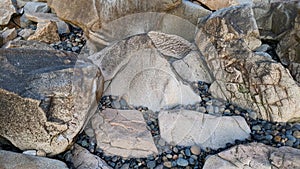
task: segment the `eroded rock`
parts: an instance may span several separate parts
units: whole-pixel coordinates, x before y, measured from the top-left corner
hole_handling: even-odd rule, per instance
[[[34,156],[21,154],[7,151],[1,150],[0,151],[0,168],[3,169],[16,169],[21,168],[40,169],[68,169],[67,165],[64,163],[60,161],[52,159],[41,157]]]
[[[299,87],[290,75],[289,71],[280,64],[273,60],[265,53],[256,54],[250,50],[260,45],[258,29],[255,22],[251,6],[246,5],[220,10],[213,14],[201,23],[202,26],[197,35],[196,39],[196,43],[206,59],[208,65],[216,80],[211,86],[210,91],[214,97],[229,101],[242,107],[247,109],[251,109],[258,112],[258,117],[265,120],[285,122],[290,121],[295,121],[299,120],[300,114],[298,113],[300,92]]]
[[[48,44],[41,42],[35,41],[31,41],[19,40],[17,41],[11,41],[5,44],[2,48],[17,48],[28,49],[45,50],[53,50],[55,49]]]
[[[202,169],[219,168],[228,168],[232,169],[245,168],[257,168],[261,169],[282,168],[300,168],[300,150],[289,147],[284,147],[276,148],[259,143],[249,143],[251,144],[241,145],[235,146],[228,150],[221,152],[216,155],[210,156],[206,161]]]
[[[103,82],[99,69],[92,64],[79,61],[75,55],[56,51],[20,49],[1,49],[0,52],[0,86],[1,90],[0,99],[0,135],[8,140],[15,146],[22,150],[34,150],[43,151],[48,155],[55,155],[64,151],[72,144],[74,137],[78,134],[95,111],[97,107],[97,101],[101,96]]]
[[[95,114],[92,119],[91,122],[97,141],[97,147],[101,148],[106,154],[110,155],[114,155],[121,156],[127,158],[131,157],[136,158],[140,158],[149,156],[158,153],[157,149],[155,145],[152,137],[150,131],[147,130],[146,125],[144,121],[143,115],[139,111],[135,110],[124,110],[106,109],[101,112]]]
[[[12,0],[1,0],[0,3],[0,25],[6,25],[8,24],[10,20],[12,15],[16,13],[17,13],[17,12]]]
[[[58,32],[57,24],[55,22],[51,21],[50,22],[44,23],[41,22],[37,24],[37,29],[35,33],[28,38],[28,40],[34,40],[47,43],[54,43],[60,41],[60,38]]]
[[[197,145],[204,149],[208,147],[214,149],[225,147],[227,143],[233,143],[237,140],[243,140],[247,139],[250,135],[250,129],[246,122],[242,117],[238,116],[230,116],[218,117],[194,111],[186,110],[171,110],[169,111],[161,111],[158,117],[159,121],[159,125],[161,136],[164,140],[171,144],[176,145],[188,146]]]

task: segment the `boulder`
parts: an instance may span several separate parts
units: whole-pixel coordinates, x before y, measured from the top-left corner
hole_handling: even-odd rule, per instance
[[[28,38],[28,40],[33,40],[48,43],[54,43],[60,41],[60,38],[58,33],[58,29],[56,23],[52,21],[46,23],[42,23],[42,22],[37,24],[37,29],[35,33]]]
[[[64,163],[60,161],[43,157],[39,157],[30,155],[26,155],[18,153],[11,152],[2,150],[0,150],[0,168],[3,169],[19,169],[23,168],[38,169],[68,169],[67,165]]]
[[[99,157],[90,153],[89,151],[77,144],[75,144],[73,149],[72,152],[71,161],[70,161],[74,166],[77,169],[113,169],[109,166],[108,166],[106,162]]]
[[[34,34],[35,31],[31,29],[25,28],[26,29],[22,29],[19,33],[18,31],[18,36],[19,36],[26,40],[27,38],[33,34]]]
[[[3,46],[2,48],[17,48],[28,49],[45,50],[56,50],[48,44],[41,42],[35,41],[31,41],[19,40],[17,41],[10,41]]]
[[[179,110],[161,111],[159,114],[158,118],[161,137],[163,139],[167,142],[172,145],[176,145],[187,146],[197,145],[204,149],[207,148],[217,149],[226,147],[226,143],[235,143],[235,140],[243,140],[247,139],[250,135],[251,131],[244,118],[239,116],[227,116],[219,117],[211,115],[189,110],[177,109]]]
[[[157,149],[155,145],[152,137],[150,131],[147,130],[142,113],[136,110],[122,110],[110,109],[106,109],[101,112],[95,114],[91,121],[91,125],[96,137],[97,143],[97,147],[102,149],[105,154],[115,156],[113,155],[121,156],[125,158],[142,158],[150,156],[158,153]]]
[[[197,0],[201,5],[205,5],[207,7],[211,10],[218,10],[222,8],[231,7],[229,6],[239,5],[245,3],[252,3],[252,0]]]
[[[210,90],[213,96],[228,101],[246,109],[251,109],[257,112],[259,118],[270,121],[286,122],[289,121],[298,121],[300,116],[299,112],[300,104],[300,92],[299,87],[288,71],[279,63],[275,62],[266,52],[254,53],[250,50],[260,46],[259,34],[257,26],[254,18],[252,9],[250,5],[243,5],[241,6],[233,7],[217,11],[200,23],[201,27],[196,37],[196,42],[216,80],[211,86]]]
[[[97,108],[97,102],[101,96],[103,81],[101,74],[98,68],[90,63],[78,60],[75,54],[46,50],[18,49],[0,49],[0,104],[0,136],[6,138],[15,146],[22,150],[36,150],[44,152],[49,156],[58,154],[66,150],[73,142],[74,137],[80,132]]]
[[[17,36],[17,32],[15,28],[11,28],[13,29],[7,29],[2,32],[3,44],[4,44],[10,41],[11,40],[15,39]]]
[[[244,145],[238,145],[229,149],[212,156],[208,157],[202,169],[220,168],[218,169],[229,169],[250,168],[268,169],[275,168],[300,168],[300,150],[289,147],[284,147],[276,148],[259,143],[252,143]]]
[[[0,3],[0,25],[6,25],[8,24],[10,20],[12,15],[16,13],[17,13],[16,9],[13,3],[13,0],[1,0]]]
[[[175,106],[179,104],[193,104],[202,100],[194,92],[188,84],[184,84],[181,80],[173,71],[168,61],[163,55],[183,56],[186,55],[191,51],[196,52],[190,43],[186,42],[172,40],[164,42],[157,47],[156,46],[161,39],[160,38],[161,33],[150,32],[148,36],[144,34],[131,37],[124,40],[120,41],[96,54],[89,56],[89,59],[93,61],[93,63],[99,66],[104,76],[106,83],[105,95],[111,95],[123,97],[130,105],[138,106],[143,105],[154,111]],[[176,43],[178,48],[182,46],[183,50],[179,49],[173,49],[171,45]],[[164,34],[165,38],[171,35]],[[152,38],[157,40],[157,42],[153,42]]]

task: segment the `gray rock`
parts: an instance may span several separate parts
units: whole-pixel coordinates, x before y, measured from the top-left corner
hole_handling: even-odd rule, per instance
[[[189,85],[185,85],[176,75],[172,70],[169,62],[160,54],[159,49],[152,45],[154,43],[145,35],[138,35],[127,39],[120,41],[96,54],[89,56],[89,59],[99,66],[107,83],[107,87],[105,91],[105,95],[119,96],[125,99],[129,105],[139,106],[143,105],[154,111],[157,111],[163,108],[173,107],[179,104],[193,104],[202,100],[197,94],[196,95]]]
[[[207,18],[200,23],[201,28],[196,37],[196,42],[216,80],[211,86],[210,89],[212,96],[223,100],[227,100],[243,108],[253,110],[257,112],[257,117],[266,120],[284,122],[297,120],[300,116],[298,112],[300,105],[300,92],[299,87],[290,74],[282,65],[267,57],[255,54],[250,49],[254,49],[260,45],[258,29],[254,18],[251,6],[247,5],[243,5],[218,11]],[[211,29],[212,25],[219,29]],[[224,40],[215,40],[220,38]]]
[[[251,132],[249,127],[246,122],[242,117],[238,116],[230,116],[218,117],[214,116],[193,111],[185,110],[173,110],[169,111],[161,111],[158,117],[161,136],[164,140],[170,144],[175,145],[189,146],[193,145],[197,145],[203,148],[210,147],[208,148],[217,149],[226,146],[226,143],[234,143],[235,139],[243,140],[249,137]]]
[[[89,63],[77,60],[77,58],[74,54],[55,51],[20,49],[0,49],[0,100],[1,104],[0,111],[0,136],[6,138],[15,146],[22,150],[34,150],[43,151],[49,156],[58,154],[66,150],[97,108],[97,101],[101,96],[103,89],[103,83],[100,71],[97,67]]]
[[[184,167],[188,166],[189,162],[188,164],[188,161],[182,158],[180,158],[176,160],[177,165],[180,166]]]
[[[35,31],[31,29],[25,28],[26,29],[22,29],[19,33],[18,31],[18,36],[20,36],[24,39],[26,40],[27,38],[33,34],[34,34]]]
[[[65,163],[62,162],[57,160],[41,157],[16,153],[2,150],[0,150],[0,168],[3,169],[16,169],[20,168],[41,169],[68,169],[68,168]]]
[[[195,155],[200,155],[201,151],[201,148],[200,147],[196,145],[192,145],[190,149],[191,153]]]
[[[7,43],[7,42],[16,38],[17,36],[17,32],[15,28],[11,28],[13,29],[6,29],[6,30],[2,32],[3,44]]]
[[[12,0],[1,0],[0,3],[0,25],[6,25],[8,24],[10,20],[12,15],[16,13],[17,13],[17,12]]]
[[[2,48],[17,48],[28,49],[45,50],[54,50],[54,48],[47,44],[42,42],[32,41],[19,40],[17,41],[10,41],[3,46]]]
[[[228,168],[232,169],[245,168],[257,168],[261,169],[280,168],[300,168],[300,150],[289,147],[284,147],[276,148],[259,143],[251,143],[244,145],[240,145],[233,147],[228,150],[221,152],[216,155],[210,156],[206,161],[204,165],[203,169],[220,168]]]
[[[38,2],[27,2],[25,6],[24,7],[24,12],[27,13],[46,13],[50,11],[50,9],[47,4],[48,3]]]
[[[106,162],[99,157],[90,153],[89,151],[77,144],[75,144],[73,149],[72,152],[71,161],[75,168],[78,169],[113,169],[109,166],[108,166]]]
[[[145,122],[141,112],[134,110],[125,110],[105,109],[100,113],[96,113],[93,117],[91,121],[93,129],[95,133],[97,142],[97,147],[102,149],[105,154],[121,156],[127,158],[132,157],[139,158],[146,157],[150,155],[157,154],[158,152],[150,132],[147,130]]]

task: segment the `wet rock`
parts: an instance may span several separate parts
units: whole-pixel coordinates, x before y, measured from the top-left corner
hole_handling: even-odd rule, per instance
[[[199,48],[203,54],[212,73],[217,80],[209,87],[213,97],[229,101],[239,106],[247,109],[251,109],[257,112],[257,117],[265,120],[285,122],[290,121],[295,121],[300,115],[298,112],[300,104],[298,104],[300,95],[299,87],[290,74],[283,66],[269,57],[262,56],[254,53],[250,50],[260,46],[258,30],[256,25],[251,6],[247,5],[243,5],[218,11],[210,16],[204,21],[201,22],[201,28],[198,33],[196,39]]]
[[[158,153],[157,149],[155,146],[151,133],[147,130],[145,121],[140,111],[132,110],[124,110],[106,109],[101,112],[94,115],[91,121],[91,124],[96,136],[97,142],[97,147],[102,149],[106,155],[114,155],[121,156],[127,158],[131,157],[140,158],[149,156]]]
[[[47,43],[52,43],[60,41],[60,36],[59,38],[58,30],[57,26],[55,22],[49,21],[51,22],[43,23],[38,23],[36,32],[31,36],[27,39],[30,40],[34,40]]]
[[[21,154],[7,151],[1,150],[0,151],[0,168],[3,169],[10,169],[15,168],[13,169],[21,168],[40,169],[46,169],[44,168],[51,169],[68,169],[67,165],[64,163],[60,161],[52,159],[42,157],[38,157],[30,155]]]
[[[89,151],[77,144],[75,144],[73,149],[72,152],[71,161],[75,168],[78,169],[111,169],[111,167],[107,165],[107,163],[97,156],[90,153]]]
[[[246,122],[242,117],[236,116],[228,117],[230,116],[218,117],[193,111],[185,110],[172,110],[170,111],[161,111],[158,117],[159,121],[159,125],[161,136],[164,140],[170,144],[180,145],[185,146],[197,145],[202,148],[206,148],[206,147],[214,149],[225,147],[227,143],[234,143],[235,140],[243,140],[249,137],[251,132],[249,127]]]
[[[274,168],[300,168],[300,150],[288,147],[276,148],[259,143],[249,143],[251,144],[241,145],[235,146],[228,150],[221,152],[216,155],[210,156],[206,161],[203,168],[205,169],[216,168],[246,168],[244,167],[255,168],[265,169]]]
[[[0,3],[0,25],[6,25],[8,24],[10,20],[12,15],[16,13],[17,13],[17,12],[12,0],[1,0]]]
[[[99,69],[92,64],[79,61],[74,54],[47,50],[11,49],[1,49],[0,52],[0,94],[0,136],[6,138],[15,146],[22,150],[34,150],[43,151],[50,156],[55,155],[64,151],[72,144],[74,138],[79,132],[95,111],[97,107],[97,98],[101,97],[103,81]]]

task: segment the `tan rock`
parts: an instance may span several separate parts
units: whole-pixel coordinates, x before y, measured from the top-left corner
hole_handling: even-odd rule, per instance
[[[75,144],[73,150],[72,149],[72,154],[71,161],[75,168],[78,169],[112,169],[106,163],[106,162],[99,157],[90,153],[89,151],[77,144]]]
[[[139,111],[133,110],[124,110],[106,109],[99,113],[96,113],[92,118],[91,122],[96,136],[97,142],[97,147],[101,148],[106,154],[110,155],[114,155],[121,156],[127,158],[131,157],[136,158],[140,158],[149,156],[158,153],[157,149],[155,145],[152,137],[150,131],[147,130],[146,125],[144,121],[143,115]]]
[[[219,9],[228,7],[237,5],[245,3],[252,3],[252,0],[196,0],[201,4],[207,6],[209,9],[214,10],[219,10]]]
[[[31,36],[27,39],[29,40],[33,40],[48,43],[52,43],[60,41],[60,38],[58,34],[58,29],[56,23],[52,21],[45,23],[38,23],[36,32]]]
[[[25,28],[26,29],[22,29],[18,34],[18,36],[19,36],[26,40],[27,38],[33,34],[34,34],[35,31],[31,29]]]
[[[72,143],[75,136],[80,132],[97,108],[97,102],[103,90],[103,83],[101,74],[98,68],[91,64],[79,61],[74,54],[55,51],[50,51],[22,49],[0,49],[0,86],[1,90],[0,99],[1,104],[0,109],[0,136],[6,138],[15,146],[22,150],[34,150],[43,151],[49,156],[58,154],[66,150]]]
[[[17,32],[15,28],[11,28],[13,29],[8,29],[6,30],[2,33],[3,43],[4,44],[11,40],[15,39],[17,36]]]
[[[169,111],[161,111],[158,117],[161,136],[164,140],[170,144],[174,145],[178,145],[187,146],[197,145],[204,149],[208,147],[214,149],[226,147],[226,143],[233,143],[237,140],[243,140],[247,139],[250,135],[251,131],[244,118],[237,116],[230,116],[218,117],[194,111],[186,110],[171,110]]]
[[[284,147],[276,148],[259,143],[251,143],[244,145],[240,145],[233,147],[228,150],[221,152],[216,155],[210,156],[206,161],[202,169],[209,169],[213,168],[228,169],[251,168],[267,169],[276,168],[300,168],[300,150],[289,147]]]
[[[8,24],[10,20],[12,15],[16,13],[17,13],[17,12],[12,0],[1,0],[0,3],[0,25],[6,25]]]
[[[67,165],[64,163],[60,161],[52,159],[42,157],[38,157],[34,156],[21,154],[7,151],[1,150],[0,151],[0,168],[3,169],[19,169],[23,168],[38,169],[68,169]]]

